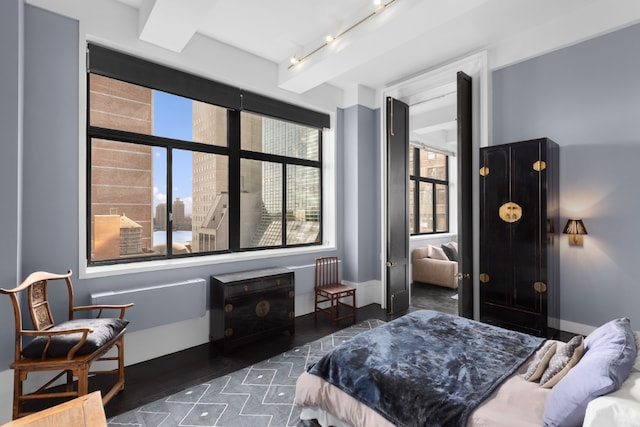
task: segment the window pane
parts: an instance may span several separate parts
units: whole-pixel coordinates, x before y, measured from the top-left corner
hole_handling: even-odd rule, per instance
[[[243,150],[260,152],[309,160],[319,160],[320,144],[320,133],[318,129],[304,126],[284,121],[244,112],[241,115],[241,146]]]
[[[410,176],[415,174],[414,165],[414,160],[416,149],[416,148],[410,146],[408,152],[409,150],[408,169],[408,173]]]
[[[447,216],[448,210],[448,199],[447,188],[445,185],[437,184],[436,185],[436,231],[440,232],[448,230],[448,220]]]
[[[447,156],[445,155],[425,150],[421,150],[420,155],[420,176],[434,179],[445,180],[447,179]]]
[[[154,192],[153,183],[154,169],[157,163],[153,161],[152,147],[109,140],[91,139],[91,188],[90,192],[91,202],[90,210],[91,226],[91,260],[109,260],[153,255],[152,219],[153,211],[152,205]]]
[[[227,110],[224,108],[136,85],[90,73],[90,125],[93,126],[126,131],[169,138],[221,146],[227,146]]]
[[[178,245],[183,245],[188,249],[187,253],[209,252],[228,249],[228,160],[226,156],[180,150],[173,150],[173,157],[173,218],[172,230],[173,244],[173,253],[182,248]]]
[[[240,248],[275,246],[282,246],[282,197],[283,177],[282,164],[245,159],[241,159],[240,238]]]
[[[320,170],[316,168],[292,165],[287,166],[287,209],[286,244],[320,243],[320,215],[321,211],[320,206]]]
[[[433,220],[433,185],[430,183],[425,183],[421,182],[419,187],[420,189],[420,233],[429,233],[434,231]]]
[[[416,234],[415,227],[415,218],[414,214],[415,210],[415,200],[414,202],[415,196],[415,181],[410,179],[409,184],[409,222],[410,234]]]

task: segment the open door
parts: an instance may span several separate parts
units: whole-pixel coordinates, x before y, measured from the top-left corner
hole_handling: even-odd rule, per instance
[[[459,189],[458,194],[458,243],[459,247],[458,274],[458,312],[461,317],[473,318],[473,283],[472,279],[473,263],[473,228],[472,175],[472,106],[471,77],[462,72],[457,72],[457,112],[458,140],[457,148]]]
[[[390,315],[407,310],[409,306],[409,239],[408,204],[408,160],[409,138],[409,109],[408,105],[390,97],[386,98],[386,148],[387,156],[386,173],[387,181],[386,198],[387,224],[386,266],[387,310]]]

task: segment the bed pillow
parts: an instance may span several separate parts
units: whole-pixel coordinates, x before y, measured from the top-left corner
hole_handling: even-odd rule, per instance
[[[533,361],[530,364],[524,376],[527,381],[536,381],[541,378],[542,375],[547,368],[550,360],[555,353],[557,347],[557,343],[553,341],[548,341],[536,354]]]
[[[578,426],[582,425],[588,403],[597,397],[611,392],[618,389],[622,383],[629,375],[637,354],[634,336],[631,330],[629,319],[621,318],[609,322],[589,334],[585,340],[585,354],[578,364],[567,373],[553,388],[547,397],[543,417],[544,427],[555,427]]]
[[[449,259],[446,255],[442,248],[437,246],[429,245],[428,257],[434,259],[443,260],[448,261]]]
[[[449,244],[442,244],[441,247],[447,257],[450,261],[458,261],[458,253],[451,243],[447,243]]]
[[[584,348],[584,340],[582,336],[578,335],[565,344],[561,343],[557,348],[555,353],[551,358],[547,367],[540,380],[540,386],[544,388],[550,388],[557,384],[569,371],[573,367],[577,364],[583,354]]]

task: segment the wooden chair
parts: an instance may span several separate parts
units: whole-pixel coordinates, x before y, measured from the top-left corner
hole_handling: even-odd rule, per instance
[[[5,424],[1,427],[50,427],[54,426],[77,427],[107,427],[106,417],[99,390],[91,393],[29,415]]]
[[[317,321],[317,315],[320,311],[328,313],[330,317],[330,324],[334,325],[336,321],[352,317],[355,324],[356,318],[356,288],[340,283],[339,279],[338,258],[335,256],[316,258],[315,277],[315,302],[314,317]],[[340,306],[349,309],[348,314],[340,316]],[[344,303],[341,299],[351,297],[351,304]],[[329,302],[329,307],[326,306],[325,302]]]
[[[88,375],[116,375],[116,384],[103,396],[102,403],[106,404],[116,393],[124,389],[124,336],[128,322],[124,317],[125,310],[133,305],[74,306],[74,296],[70,277],[72,273],[70,269],[67,274],[56,274],[45,272],[36,272],[31,274],[19,285],[13,289],[0,289],[0,293],[10,295],[14,310],[16,331],[15,336],[15,357],[9,368],[14,369],[14,386],[13,419],[29,414],[22,409],[25,402],[37,399],[68,398],[79,397],[88,393]],[[66,282],[68,297],[68,321],[55,325],[47,293],[48,282],[62,279]],[[23,394],[23,384],[30,372],[51,371],[57,373],[53,378],[34,392],[27,394]],[[23,325],[19,293],[27,289],[26,301],[34,329],[25,329]],[[117,361],[117,368],[107,371],[90,371],[91,364],[96,361]],[[74,319],[74,313],[98,310],[95,318]],[[119,318],[101,318],[102,312],[109,309],[119,310]],[[66,372],[66,387],[48,388]],[[117,356],[106,356],[106,352],[117,346]],[[78,380],[74,388],[74,378]]]

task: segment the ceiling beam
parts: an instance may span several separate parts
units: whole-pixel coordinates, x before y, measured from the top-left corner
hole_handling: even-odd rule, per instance
[[[188,43],[215,6],[216,0],[143,0],[139,12],[139,36],[141,40],[145,41],[172,51],[180,53]]]

